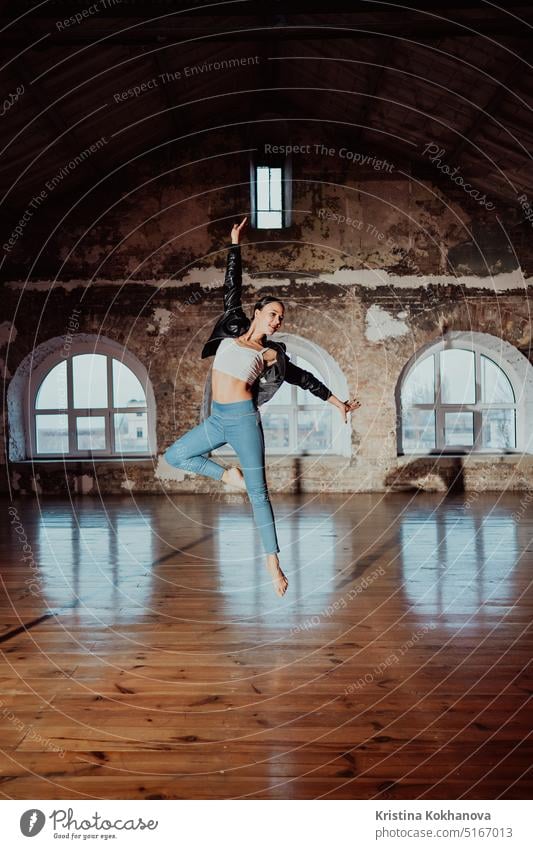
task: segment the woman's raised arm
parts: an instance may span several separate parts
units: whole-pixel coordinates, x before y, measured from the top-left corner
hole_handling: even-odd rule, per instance
[[[246,225],[247,218],[246,216],[239,225],[235,224],[233,225],[231,233],[231,238],[232,244],[239,244],[240,236]]]
[[[284,381],[298,386],[325,401],[327,401],[338,408],[345,423],[347,423],[347,414],[352,412],[362,405],[357,399],[350,400],[343,402],[332,393],[330,389],[317,378],[314,374],[295,365],[289,361],[286,366]]]
[[[231,245],[228,251],[226,271],[223,290],[224,306],[224,312],[241,308],[242,274],[241,254],[239,240],[247,221],[247,217],[245,217],[240,225],[234,224],[231,233]]]

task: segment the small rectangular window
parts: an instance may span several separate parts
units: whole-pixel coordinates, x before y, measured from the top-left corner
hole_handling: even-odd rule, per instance
[[[257,166],[256,179],[257,193],[256,197],[257,225],[257,229],[278,228],[282,228],[282,169],[268,166]]]
[[[291,189],[291,165],[289,157],[283,156],[272,156],[259,159],[252,157],[250,174],[251,202],[251,225],[258,229],[280,229],[290,225]]]

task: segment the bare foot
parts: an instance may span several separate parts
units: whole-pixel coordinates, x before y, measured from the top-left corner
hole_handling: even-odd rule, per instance
[[[243,491],[246,491],[246,486],[243,474],[241,470],[237,467],[232,467],[225,470],[222,477],[222,481]]]
[[[288,586],[288,580],[279,566],[279,560],[277,554],[267,554],[267,568],[271,575],[275,591],[280,596],[284,595]]]

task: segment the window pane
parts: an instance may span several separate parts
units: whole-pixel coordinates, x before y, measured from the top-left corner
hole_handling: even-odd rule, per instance
[[[264,166],[258,166],[256,173],[257,197],[257,211],[269,210],[269,168]]]
[[[443,403],[456,404],[472,404],[476,403],[475,392],[475,357],[474,352],[461,349],[449,349],[440,352],[441,384],[441,395]]]
[[[265,439],[265,449],[270,450],[278,448],[289,448],[289,413],[262,412],[261,416]]]
[[[298,411],[298,430],[297,441],[298,449],[303,451],[308,450],[326,450],[330,448],[332,443],[331,420],[331,409],[325,409],[318,411]]]
[[[511,449],[516,447],[515,422],[515,410],[487,410],[483,412],[483,423],[482,427],[483,441],[483,448]]]
[[[106,356],[97,354],[81,354],[73,357],[73,379],[74,407],[78,409],[83,408],[104,408],[108,407],[107,392]]]
[[[282,172],[281,168],[270,168],[270,210],[282,210]]]
[[[139,418],[137,414],[133,413],[117,413],[114,415],[115,435],[115,444],[117,452],[124,453],[148,452],[147,417],[146,413],[141,414],[143,418]]]
[[[276,228],[282,228],[282,211],[266,212],[257,211],[257,229]]]
[[[69,449],[68,434],[68,416],[63,414],[59,415],[48,415],[36,414],[36,421],[37,453],[68,453]]]
[[[118,360],[113,359],[113,407],[146,406],[146,397],[142,386],[139,380],[133,372],[128,367]]]
[[[473,445],[473,412],[447,412],[445,415],[445,446],[456,445],[464,445],[469,446]]]
[[[51,369],[45,377],[40,386],[36,398],[36,409],[66,409],[68,405],[67,388],[67,363],[65,359],[63,361]]]
[[[487,357],[481,355],[481,367],[482,403],[508,403],[512,404],[515,402],[514,393],[510,382],[503,370],[495,363]]]
[[[402,406],[408,407],[414,404],[434,404],[435,396],[434,356],[432,355],[419,362],[409,374],[403,385],[402,392]]]
[[[426,452],[435,448],[435,414],[433,410],[429,410],[412,409],[404,411],[403,418],[403,451],[415,451]]]
[[[100,450],[105,449],[106,445],[105,428],[105,418],[102,416],[93,417],[85,416],[77,416],[76,423],[77,444],[78,450]]]
[[[256,171],[257,185],[257,211],[280,211],[282,208],[282,169],[265,166],[258,166]]]

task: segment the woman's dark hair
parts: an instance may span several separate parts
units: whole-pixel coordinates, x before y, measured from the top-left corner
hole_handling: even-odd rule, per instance
[[[265,306],[269,303],[273,302],[280,303],[285,310],[285,307],[282,301],[278,298],[274,296],[270,295],[264,295],[260,300],[255,303],[252,315],[252,319],[255,315],[255,310],[262,310],[264,306]]]

